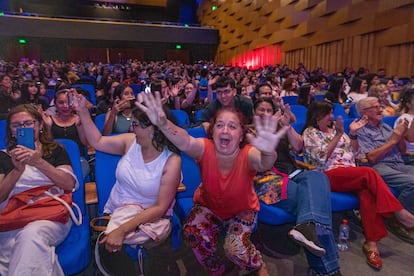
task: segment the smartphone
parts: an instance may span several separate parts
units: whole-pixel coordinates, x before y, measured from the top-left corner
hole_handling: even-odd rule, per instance
[[[132,108],[136,107],[135,106],[136,99],[131,99],[130,101],[129,99],[130,105],[131,109]]]
[[[348,97],[345,102],[347,104],[349,104],[353,102],[353,98],[352,97]]]
[[[20,145],[24,146],[33,150],[35,149],[34,136],[34,128],[20,128],[20,127],[16,129],[17,144]]]

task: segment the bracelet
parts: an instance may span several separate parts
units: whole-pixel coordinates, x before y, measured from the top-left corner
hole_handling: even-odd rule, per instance
[[[352,140],[357,140],[358,136],[356,135],[349,134],[349,138]]]

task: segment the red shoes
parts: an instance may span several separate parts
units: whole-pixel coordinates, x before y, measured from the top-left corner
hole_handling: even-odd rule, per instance
[[[382,260],[379,253],[371,250],[369,250],[365,247],[365,243],[362,248],[363,251],[366,256],[366,260],[368,265],[377,270],[381,270],[382,266]]]

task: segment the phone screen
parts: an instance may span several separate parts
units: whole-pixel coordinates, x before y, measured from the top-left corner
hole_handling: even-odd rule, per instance
[[[35,149],[34,136],[34,128],[18,128],[16,129],[17,143],[19,145],[21,145],[34,150]]]

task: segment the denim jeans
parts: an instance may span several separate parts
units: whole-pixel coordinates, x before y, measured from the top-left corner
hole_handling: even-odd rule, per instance
[[[405,163],[379,163],[372,166],[372,168],[376,170],[387,184],[389,186],[395,189],[399,194],[398,199],[405,209],[414,214],[414,173],[414,166],[408,165],[403,164]]]
[[[337,255],[336,244],[332,230],[332,218],[329,181],[325,174],[317,171],[304,171],[289,181],[287,188],[287,199],[279,202],[275,206],[283,209],[296,216],[297,225],[308,222],[314,222],[316,226],[316,232],[320,241],[326,250],[326,254],[322,257],[318,257],[305,250],[309,267],[319,273],[324,274],[328,274],[339,270],[338,253]]]

